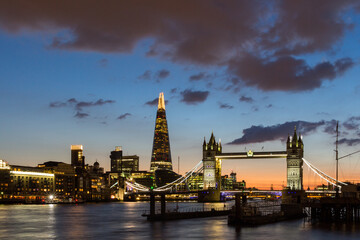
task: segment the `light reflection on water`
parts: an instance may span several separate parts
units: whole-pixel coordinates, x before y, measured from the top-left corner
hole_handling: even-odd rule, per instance
[[[299,220],[283,222],[256,227],[247,227],[239,228],[228,226],[226,217],[203,218],[162,222],[148,222],[141,214],[150,207],[148,202],[128,202],[126,203],[111,203],[68,205],[0,205],[0,239],[122,239],[182,239],[186,238],[207,239],[272,239],[324,239],[328,240],[337,239],[360,239],[360,223],[353,225],[336,224],[324,225],[319,224],[315,225]],[[209,207],[220,208],[224,207],[224,203],[210,204],[204,204],[184,202],[167,202],[167,210],[173,210],[178,206],[180,210],[195,208]]]

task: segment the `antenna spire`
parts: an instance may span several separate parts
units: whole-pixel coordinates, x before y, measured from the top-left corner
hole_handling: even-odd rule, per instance
[[[159,95],[158,104],[158,110],[161,109],[165,110],[165,105],[164,94],[162,91]]]
[[[337,120],[336,129],[336,151],[335,149],[336,155],[336,184],[337,184],[335,188],[336,190],[336,195],[337,199],[339,197],[338,176],[338,138],[339,134],[338,127],[338,122]]]

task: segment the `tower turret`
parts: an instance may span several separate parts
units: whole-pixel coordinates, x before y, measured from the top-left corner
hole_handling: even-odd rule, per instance
[[[204,142],[203,149],[203,155],[204,177],[204,190],[212,189],[218,191],[220,191],[221,183],[221,160],[216,158],[216,155],[220,155],[222,151],[221,142],[222,141],[216,142],[214,134],[212,133],[208,143]]]
[[[300,135],[299,133],[299,137],[297,136],[296,127],[295,125],[293,137],[288,136],[287,143],[287,187],[288,187],[293,190],[303,190],[303,159],[302,161],[303,156],[304,146]]]
[[[204,136],[203,147],[203,151],[207,150],[207,145],[205,137]]]

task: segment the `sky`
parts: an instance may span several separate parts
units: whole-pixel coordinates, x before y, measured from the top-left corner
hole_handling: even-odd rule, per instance
[[[33,166],[48,161],[59,161],[70,163],[70,144],[83,144],[86,163],[92,164],[97,160],[106,171],[110,169],[110,152],[120,145],[125,154],[139,154],[141,170],[149,170],[159,92],[164,92],[174,170],[183,174],[202,160],[202,145],[204,137],[208,140],[212,132],[223,143],[223,152],[252,151],[284,151],[287,134],[292,134],[295,126],[303,137],[306,159],[331,176],[335,176],[335,124],[339,120],[339,157],[360,149],[360,81],[359,51],[360,37],[360,1],[317,0],[295,1],[186,0],[180,1],[155,0],[151,1],[141,0],[124,1],[110,0],[105,3],[93,0],[63,1],[32,0],[2,0],[0,4],[0,157],[10,164]],[[277,189],[286,183],[286,162],[282,159],[262,159],[258,160],[235,160],[223,161],[222,169],[223,175],[235,171],[239,180],[245,179],[247,185],[269,188],[272,183]],[[339,180],[360,180],[360,153],[340,160]],[[325,183],[304,167],[304,187]]]

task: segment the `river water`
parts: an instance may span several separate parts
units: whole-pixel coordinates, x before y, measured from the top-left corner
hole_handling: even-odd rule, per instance
[[[149,222],[140,215],[150,208],[148,202],[116,202],[110,203],[67,205],[54,204],[40,205],[0,205],[0,239],[183,239],[187,238],[192,239],[287,239],[295,240],[300,239],[324,239],[328,240],[343,239],[360,239],[360,223],[353,225],[314,225],[303,220],[297,220],[265,225],[257,227],[248,227],[238,228],[227,225],[227,217],[202,218],[161,222]],[[177,206],[181,210],[206,207],[223,208],[224,203],[208,204],[181,202]],[[173,209],[177,207],[176,203],[171,202],[167,204],[167,209]],[[227,207],[232,204],[227,202]]]

